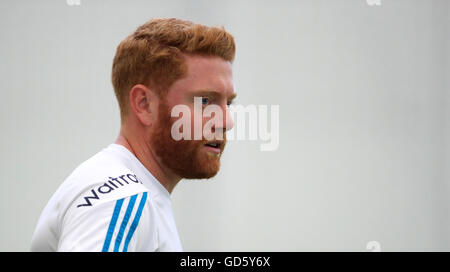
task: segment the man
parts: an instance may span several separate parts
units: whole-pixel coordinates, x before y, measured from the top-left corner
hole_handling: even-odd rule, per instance
[[[121,115],[121,130],[116,141],[80,165],[60,186],[43,211],[32,239],[31,251],[181,251],[182,249],[173,217],[170,194],[181,179],[201,179],[213,177],[219,170],[220,158],[226,143],[225,132],[233,126],[228,107],[235,95],[233,88],[231,64],[235,54],[234,38],[222,28],[210,27],[176,19],[153,19],[141,26],[118,46],[112,69],[112,80]],[[216,118],[209,132],[204,132],[200,138],[175,139],[174,134],[202,129],[214,116],[195,116],[197,110],[194,106],[200,98],[202,108],[213,105],[224,113],[221,120]],[[173,130],[173,124],[182,117],[187,118],[191,113],[190,124]],[[187,116],[173,116],[172,109],[180,105],[191,111],[182,113]]]

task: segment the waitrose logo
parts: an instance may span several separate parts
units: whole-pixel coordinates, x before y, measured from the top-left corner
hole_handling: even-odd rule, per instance
[[[88,206],[92,206],[92,201],[99,200],[102,195],[110,193],[116,189],[120,188],[129,184],[137,183],[141,183],[134,174],[124,174],[126,175],[121,175],[117,177],[109,177],[107,181],[103,184],[91,190],[89,195],[85,196],[84,199],[85,203],[77,205],[77,208],[82,207]]]

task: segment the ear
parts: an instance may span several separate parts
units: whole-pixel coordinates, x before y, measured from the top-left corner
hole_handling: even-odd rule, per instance
[[[156,119],[156,107],[157,97],[155,93],[146,86],[141,84],[137,84],[132,87],[130,91],[129,101],[130,103],[130,107],[136,116],[139,121],[145,126],[151,126]]]

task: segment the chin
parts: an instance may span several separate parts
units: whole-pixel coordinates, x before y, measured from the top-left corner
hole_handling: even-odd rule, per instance
[[[196,159],[194,164],[193,162],[192,168],[187,171],[185,171],[184,175],[181,175],[186,179],[209,179],[215,176],[219,172],[220,168],[220,158],[210,158],[204,159],[198,158]]]

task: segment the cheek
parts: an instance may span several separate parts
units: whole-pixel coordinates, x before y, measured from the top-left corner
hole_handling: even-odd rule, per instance
[[[192,108],[191,109],[191,132],[194,140],[199,140],[203,139],[203,129],[205,122],[206,124],[207,118],[202,117],[202,109],[196,110]]]

